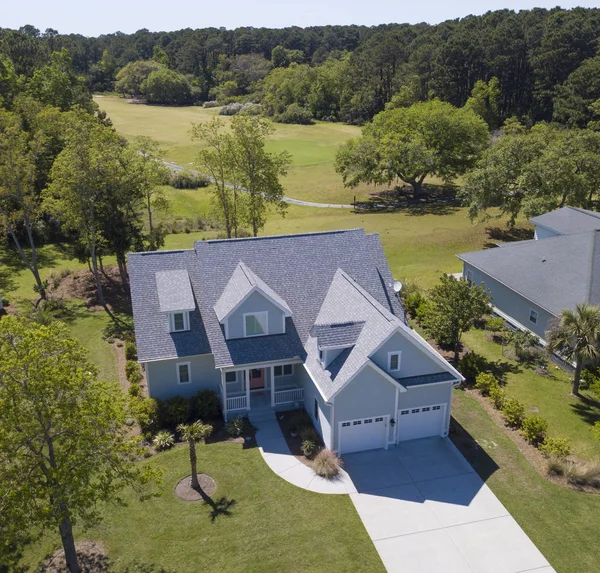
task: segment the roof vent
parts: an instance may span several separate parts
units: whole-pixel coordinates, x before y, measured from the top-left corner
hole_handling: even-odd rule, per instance
[[[546,258],[543,258],[541,262],[546,262]]]

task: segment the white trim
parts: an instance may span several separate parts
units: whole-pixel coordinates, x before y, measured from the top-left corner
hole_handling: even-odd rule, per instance
[[[284,312],[282,315],[282,333],[285,333],[286,331],[286,316]]]
[[[259,311],[255,312],[243,313],[243,326],[244,338],[251,337],[265,336],[269,335],[268,311]],[[264,315],[265,318],[264,323],[264,328],[265,332],[260,334],[256,334],[248,335],[246,327],[246,316],[257,316],[259,315]],[[259,323],[262,325],[259,319]]]
[[[228,313],[219,320],[220,323],[229,318],[254,292],[258,292],[260,294],[275,306],[283,312],[285,316],[292,316],[291,311],[285,308],[266,293],[259,287],[255,284],[250,290]]]
[[[188,331],[190,330],[190,322],[189,311],[170,311],[169,314],[169,328],[171,333],[176,333]],[[175,330],[175,315],[180,313],[183,317],[184,329]]]
[[[227,319],[224,321],[223,322],[225,339],[229,339],[229,320]]]
[[[401,356],[402,352],[400,351],[391,351],[389,352],[388,353],[388,371],[391,372],[399,372],[401,368]],[[397,356],[398,358],[398,363],[397,368],[393,369],[391,367],[391,362],[392,356]]]
[[[307,363],[302,363],[313,384],[323,399],[325,403],[331,405],[333,400],[334,396],[333,396],[328,400],[320,386],[316,381],[314,377],[308,368],[306,364]]]
[[[236,365],[217,367],[214,368],[225,371],[237,370],[241,371],[247,368],[265,368],[269,367],[273,365],[284,364],[304,364],[300,358],[296,357],[297,358],[277,360],[255,363],[249,363]]]
[[[448,406],[452,399],[452,395],[451,393],[449,402],[432,404],[425,404],[420,406],[400,407],[396,412],[397,421],[396,425],[398,428],[400,416],[400,412],[404,410],[409,410],[417,409],[421,410],[424,408],[431,408],[439,406],[443,409],[442,414],[440,433],[436,434],[442,437],[447,437],[449,433],[449,418],[448,414],[450,410]],[[396,435],[396,443],[401,443],[398,439],[398,435]],[[401,440],[404,441],[412,441],[410,440]],[[419,437],[414,439],[420,439]]]
[[[231,370],[233,371],[221,371],[225,378],[225,383],[232,384],[237,383],[239,382],[238,377],[238,372],[240,371],[235,370]],[[227,374],[229,374],[232,373],[235,375],[235,380],[231,381],[227,381]]]
[[[285,364],[272,365],[273,371],[273,379],[278,378],[282,378],[289,377],[294,375],[294,364],[292,363],[289,363]],[[284,369],[286,366],[290,366],[292,370],[290,374],[286,374],[284,373]],[[282,367],[282,373],[278,375],[274,373],[274,369],[278,367]]]
[[[536,310],[532,308],[530,308],[529,317],[529,322],[537,326],[539,317],[539,312]],[[532,319],[532,313],[535,313],[535,321],[533,320]]]
[[[192,380],[191,366],[191,362],[187,361],[185,362],[180,362],[176,363],[176,365],[177,381],[178,385],[184,385],[191,384]],[[181,382],[180,375],[180,366],[187,366],[188,372],[188,382]]]
[[[398,389],[396,389],[395,402],[395,410],[394,410],[396,421],[395,419],[394,431],[393,442],[391,443],[397,443],[397,434],[399,425],[397,420],[398,416],[397,413],[398,411],[399,393]]]
[[[342,440],[342,423],[350,423],[361,420],[360,421],[371,418],[383,418],[384,420],[385,429],[386,433],[389,433],[389,427],[390,415],[375,415],[373,416],[367,416],[360,418],[345,420],[338,422],[338,447],[337,452],[341,452]],[[383,447],[378,449],[383,449],[388,450],[389,444],[387,435],[384,435],[384,443]]]
[[[138,358],[138,364],[143,364],[157,362],[162,362],[172,360],[176,360],[180,358],[184,358],[185,357],[173,356],[171,357],[167,357],[148,360],[139,360]],[[213,355],[212,351],[207,353],[191,355],[188,357],[214,356]]]

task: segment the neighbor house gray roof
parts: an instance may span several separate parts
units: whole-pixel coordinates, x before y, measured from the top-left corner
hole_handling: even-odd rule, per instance
[[[241,261],[235,269],[230,279],[219,298],[215,304],[214,309],[219,320],[222,321],[226,317],[245,299],[254,291],[258,290],[269,298],[284,311],[286,316],[292,316],[291,310],[285,301],[268,285],[254,273]]]
[[[160,312],[187,311],[194,310],[196,306],[193,295],[187,270],[173,270],[169,271],[161,271],[156,273],[156,280],[159,303]]]
[[[536,225],[542,226],[562,235],[573,234],[600,229],[600,213],[579,208],[567,206],[533,218],[529,220]]]
[[[393,290],[393,279],[378,236],[368,235],[361,229],[242,239],[198,241],[191,250],[164,252],[134,253],[129,255],[132,300],[139,360],[143,362],[212,352],[216,368],[298,357],[303,359],[306,354],[304,346],[337,269],[341,268],[376,299],[388,311],[404,319],[403,309]],[[215,308],[241,262],[258,284],[267,285],[270,293],[286,303],[292,315],[286,319],[286,334],[263,337],[226,340]],[[169,270],[187,270],[198,309],[191,313],[191,331],[170,334],[167,319],[160,311],[155,273]]]
[[[356,342],[365,322],[348,322],[342,323],[322,325],[315,327],[313,335],[317,337],[319,349],[329,349],[352,347]]]
[[[600,231],[596,230],[577,234],[552,237],[540,240],[532,240],[498,248],[460,254],[458,258],[478,269],[540,307],[557,317],[564,308],[574,308],[577,303],[587,302],[594,304],[600,303]]]

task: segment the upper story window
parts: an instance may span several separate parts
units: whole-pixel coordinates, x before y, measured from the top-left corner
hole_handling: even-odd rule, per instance
[[[275,377],[288,376],[294,375],[293,374],[293,365],[291,364],[287,364],[283,365],[279,365],[274,367],[274,373]]]
[[[170,330],[172,332],[179,332],[186,331],[190,329],[189,322],[189,312],[185,311],[186,312],[173,312],[169,314]]]
[[[473,284],[473,274],[472,270],[467,270],[466,277],[466,281],[468,282],[469,286],[472,286]]]
[[[536,324],[537,324],[538,318],[538,312],[532,309],[530,311],[529,320],[531,323]]]
[[[244,330],[244,336],[247,337],[259,336],[268,334],[268,311],[263,312],[247,313],[243,314]]]
[[[401,354],[400,350],[395,352],[388,352],[388,372],[396,372],[400,370],[401,360]]]
[[[191,366],[190,362],[183,362],[181,363],[177,363],[177,370],[178,384],[186,384],[191,382]]]

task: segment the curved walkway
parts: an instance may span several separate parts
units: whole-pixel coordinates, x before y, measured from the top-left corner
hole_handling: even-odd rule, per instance
[[[258,428],[256,438],[259,448],[264,460],[274,473],[283,479],[296,486],[314,492],[328,494],[350,494],[358,492],[346,471],[341,470],[339,478],[334,480],[327,480],[315,474],[313,470],[301,462],[291,453],[275,416],[270,419],[262,420],[256,424]]]
[[[282,200],[289,204],[312,207],[323,208],[333,208],[352,209],[355,207],[350,204],[338,204],[336,203],[332,204],[304,201],[287,197],[283,197]],[[184,168],[174,163],[162,160],[162,163],[174,171],[184,171]],[[196,175],[201,175],[200,173],[194,170],[187,170]],[[233,185],[227,184],[228,187],[233,188]],[[246,191],[242,187],[241,190]],[[213,179],[209,177],[209,179]]]

